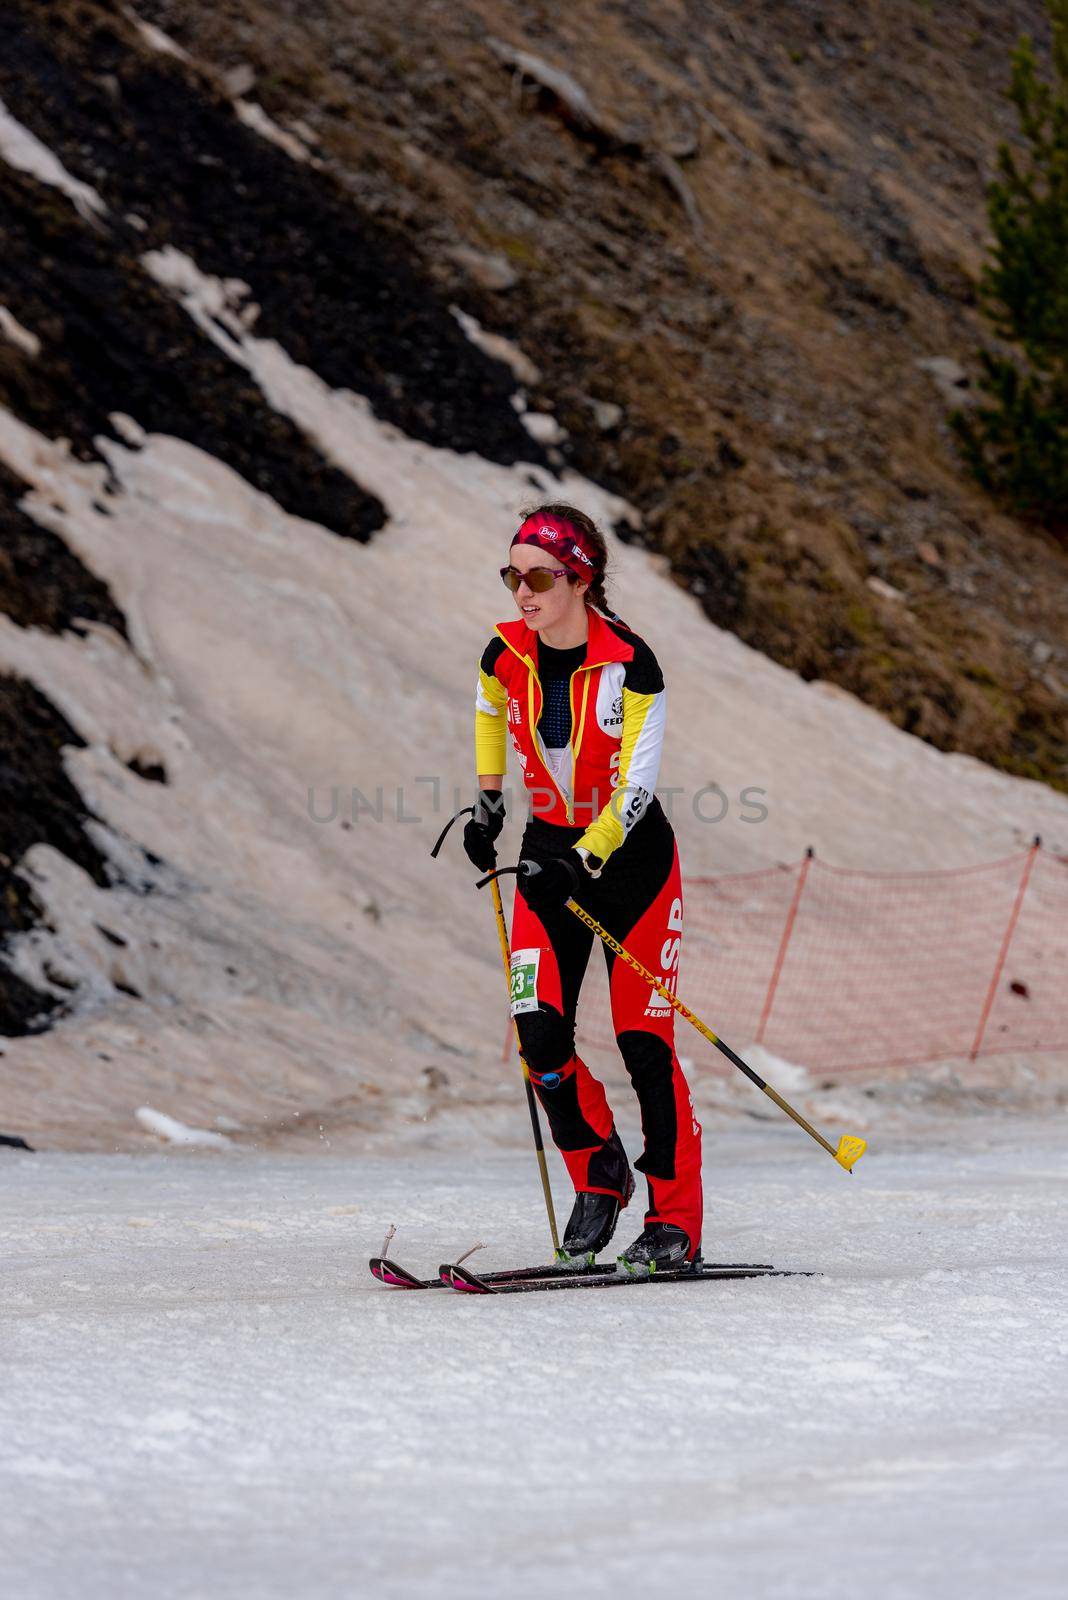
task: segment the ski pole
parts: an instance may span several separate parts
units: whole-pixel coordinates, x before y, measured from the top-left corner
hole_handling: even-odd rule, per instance
[[[802,1116],[770,1085],[748,1065],[695,1014],[573,898],[566,900],[566,907],[597,934],[603,942],[634,969],[668,1002],[786,1114],[830,1154],[849,1173],[866,1150],[866,1141],[854,1135],[843,1135],[836,1146],[829,1141]],[[518,868],[498,869],[498,873],[513,871],[520,875],[529,875],[522,862]],[[478,888],[491,880],[487,877],[479,881]]]
[[[849,1172],[866,1150],[866,1141],[854,1135],[843,1135],[836,1146],[832,1144],[745,1062],[654,975],[616,940],[586,911],[573,899],[569,899],[566,906],[598,935],[607,946],[620,956],[647,981],[687,1020],[782,1110],[826,1150],[843,1167]]]
[[[560,1244],[537,1105],[527,1064],[523,1056],[517,1021],[513,1015],[512,1021],[525,1087],[539,1169],[554,1251],[559,1256]],[[508,935],[499,884],[493,879],[493,897],[506,982],[511,1000],[511,961]]]
[[[516,1019],[511,1017],[523,1076],[535,1147],[552,1242],[555,1255],[560,1254],[560,1242],[546,1159],[538,1108],[527,1064],[522,1054]],[[493,895],[498,933],[507,987],[511,999],[511,959],[507,928],[499,886],[494,877],[493,882]],[[475,811],[475,806],[469,806],[458,811],[445,826],[431,852],[432,857],[436,858],[449,830],[458,817]]]

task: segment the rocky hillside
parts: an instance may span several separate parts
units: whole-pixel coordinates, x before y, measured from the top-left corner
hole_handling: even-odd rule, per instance
[[[401,236],[443,294],[515,339],[539,371],[530,396],[566,429],[561,455],[641,508],[644,536],[719,623],[802,675],[843,685],[940,749],[969,751],[1006,770],[1068,786],[1068,556],[1043,533],[1000,514],[964,473],[945,419],[969,398],[968,371],[984,334],[973,293],[986,242],[984,194],[999,140],[1016,134],[1004,97],[1010,49],[1023,30],[1047,43],[1042,0],[665,0],[583,0],[567,7],[519,0],[328,0],[316,7],[258,0],[139,0],[138,10],[285,125],[298,128],[362,207]]]
[[[500,968],[459,860],[426,864],[446,803],[408,829],[427,774],[468,786],[471,671],[504,597],[494,572],[505,531],[535,491],[571,495],[616,529],[620,598],[664,657],[674,689],[665,781],[767,791],[767,826],[678,824],[689,873],[761,866],[814,845],[844,865],[960,865],[1019,848],[1036,831],[1064,850],[1066,797],[1010,773],[1065,788],[1066,556],[1040,533],[1000,516],[963,477],[945,422],[979,333],[970,285],[982,255],[982,180],[1007,119],[996,93],[1015,31],[1040,21],[1038,4],[875,7],[717,4],[551,6],[193,3],[0,0],[0,1001],[9,1127],[75,1144],[128,1142],[142,1096],[159,1111],[278,1131],[305,1114],[364,1125],[501,1096],[499,1042]],[[313,815],[311,789],[388,797],[371,822],[346,804]]]
[[[973,292],[985,242],[984,188],[999,139],[1015,133],[1003,93],[1011,44],[1023,29],[1043,39],[1042,0],[908,0],[894,8],[848,0],[545,4],[331,0],[311,10],[290,0],[140,0],[137,4],[8,0],[0,95],[86,182],[118,188],[146,242],[174,236],[237,272],[253,258],[266,322],[329,381],[359,386],[385,418],[454,447],[513,457],[520,431],[498,407],[491,427],[481,412],[462,336],[427,338],[429,290],[512,337],[527,354],[530,404],[554,416],[557,456],[627,497],[643,514],[642,534],[719,623],[803,676],[838,682],[941,749],[968,751],[1009,771],[1068,786],[1068,556],[1045,534],[1002,515],[966,477],[945,422],[949,408],[969,401],[968,365],[983,334]],[[198,425],[208,445],[291,505],[356,534],[371,531],[375,513],[306,459],[277,419],[265,419],[219,358],[182,361],[166,394],[150,383],[153,412],[173,425],[183,383],[205,398]],[[7,302],[136,327],[147,308],[85,241],[74,262],[36,201],[8,192]],[[101,372],[84,327],[46,374],[27,379],[25,355],[0,344],[0,399],[84,446],[119,390],[138,389],[164,351],[128,340]],[[261,158],[257,178],[235,177],[234,101],[330,173],[327,185]]]

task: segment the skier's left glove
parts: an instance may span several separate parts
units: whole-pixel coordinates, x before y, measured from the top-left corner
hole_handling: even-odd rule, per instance
[[[584,862],[574,849],[565,855],[541,864],[528,860],[521,861],[518,888],[530,909],[538,913],[560,907],[573,895],[586,874]]]

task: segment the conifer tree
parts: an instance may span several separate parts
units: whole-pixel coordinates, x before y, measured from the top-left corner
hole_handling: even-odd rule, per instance
[[[1053,79],[1041,75],[1032,40],[1022,37],[1013,53],[1010,98],[1017,110],[1024,149],[1000,146],[997,177],[988,189],[988,213],[995,242],[980,281],[980,303],[1004,347],[980,352],[982,402],[969,412],[959,412],[952,418],[967,459],[980,481],[1015,510],[1041,522],[1068,541],[1068,0],[1046,0],[1053,28]]]

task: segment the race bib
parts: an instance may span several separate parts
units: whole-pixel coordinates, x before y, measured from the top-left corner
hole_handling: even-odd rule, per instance
[[[537,979],[541,951],[539,947],[520,950],[513,950],[511,954],[510,974],[511,1016],[538,1010]]]

